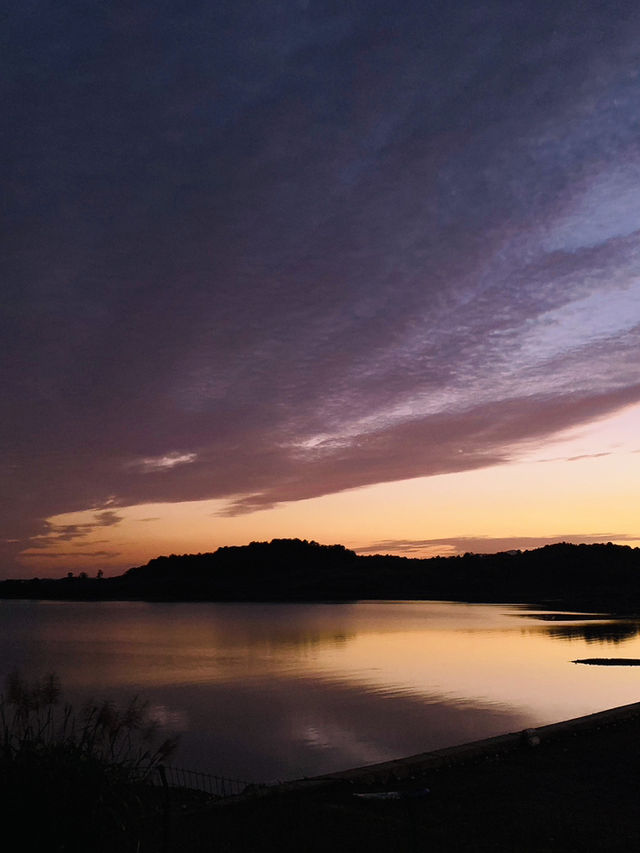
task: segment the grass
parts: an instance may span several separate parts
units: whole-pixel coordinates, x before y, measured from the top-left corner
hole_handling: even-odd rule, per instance
[[[78,709],[63,701],[59,679],[53,674],[30,683],[14,671],[7,679],[0,700],[0,794],[5,832],[20,839],[21,845],[45,851],[141,851],[145,846],[145,839],[154,835],[162,819],[158,792],[146,783],[158,764],[167,759],[176,746],[175,739],[158,740],[157,724],[150,716],[147,704],[134,697],[124,708],[110,701],[89,702]]]

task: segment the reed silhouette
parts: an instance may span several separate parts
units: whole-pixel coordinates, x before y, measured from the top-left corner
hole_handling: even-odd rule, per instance
[[[20,840],[21,848],[48,851],[137,851],[145,848],[142,842],[154,835],[161,820],[161,808],[156,790],[145,783],[154,769],[175,750],[175,738],[159,740],[156,722],[151,717],[146,703],[134,698],[122,709],[109,701],[89,702],[78,709],[63,701],[58,677],[53,673],[30,683],[16,671],[8,676],[0,702],[0,800],[3,805],[5,834]]]

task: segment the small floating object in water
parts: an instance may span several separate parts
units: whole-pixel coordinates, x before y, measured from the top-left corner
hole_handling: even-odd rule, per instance
[[[572,661],[573,663],[590,665],[611,666],[640,666],[640,659],[620,658],[588,658],[586,659],[579,659]]]

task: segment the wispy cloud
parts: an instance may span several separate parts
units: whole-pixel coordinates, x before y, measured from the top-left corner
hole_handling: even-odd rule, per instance
[[[611,455],[611,452],[599,452],[597,453],[593,453],[574,455],[576,456],[567,457],[566,461],[570,462],[575,461],[591,458],[599,458],[609,456]]]
[[[607,542],[624,543],[629,542],[640,543],[640,532],[636,534],[603,532],[586,534],[576,532],[552,536],[490,537],[465,536],[428,539],[400,539],[381,541],[354,548],[358,554],[388,554],[410,556],[454,555],[468,553],[494,553],[515,550],[530,550],[560,542],[571,542],[577,544],[589,544]]]
[[[103,510],[94,513],[92,521],[72,524],[54,524],[50,522],[45,522],[45,532],[30,538],[28,542],[29,549],[46,550],[50,556],[49,549],[53,548],[62,542],[72,542],[76,540],[85,541],[94,531],[104,528],[112,527],[122,522],[123,517],[114,510]]]
[[[271,506],[281,501],[304,499],[353,487],[416,477],[478,469],[518,459],[531,442],[607,412],[639,398],[639,387],[604,395],[564,397],[562,408],[554,397],[532,396],[515,400],[499,401],[462,412],[414,419],[379,431],[355,436],[347,446],[335,446],[318,455],[312,447],[304,457],[298,449],[279,448],[277,472],[272,472],[273,457],[269,458],[269,483],[263,490],[245,494],[231,502],[222,513],[231,515]],[[253,482],[258,484],[265,479],[265,472],[256,465]]]
[[[21,553],[21,556],[28,559],[35,558],[43,559],[41,558],[46,555],[47,560],[54,559],[78,557],[111,559],[120,556],[120,552],[107,550],[83,551],[63,552],[65,551],[47,551],[45,555],[38,551],[26,550]]]
[[[131,467],[140,469],[144,473],[151,473],[171,470],[177,466],[193,463],[197,457],[197,453],[188,453],[172,452],[156,457],[148,457],[133,461],[128,463]]]

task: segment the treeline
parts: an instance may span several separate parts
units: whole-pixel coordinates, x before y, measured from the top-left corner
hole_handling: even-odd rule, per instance
[[[608,543],[587,545],[560,543],[532,550],[421,559],[384,555],[359,556],[341,545],[328,546],[300,539],[276,539],[269,542],[254,542],[246,546],[222,547],[212,553],[160,556],[115,578],[66,577],[59,579],[10,580],[0,583],[0,598],[107,599],[133,599],[175,601],[289,601],[384,599],[427,599],[497,602],[555,603],[582,608],[640,612],[640,549]]]

